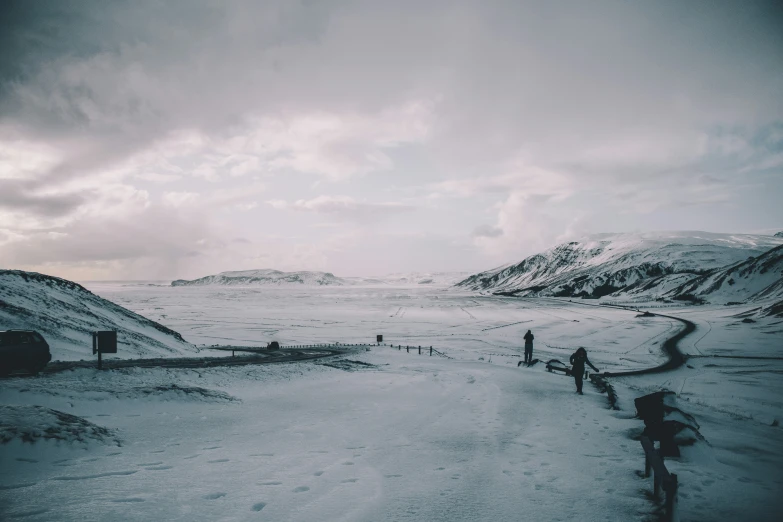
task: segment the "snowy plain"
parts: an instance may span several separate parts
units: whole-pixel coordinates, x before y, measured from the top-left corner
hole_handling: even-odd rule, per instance
[[[747,325],[735,317],[743,307],[679,307],[659,311],[696,322],[698,330],[682,342],[690,366],[665,374],[613,379],[622,409],[610,410],[606,396],[587,383],[584,396],[575,395],[571,379],[544,371],[543,364],[519,369],[521,335],[530,328],[536,336],[535,358],[565,360],[579,345],[587,348],[593,363],[607,371],[644,368],[664,362],[659,345],[682,325],[664,317],[638,317],[636,312],[563,299],[525,299],[481,296],[433,287],[248,288],[151,286],[137,283],[87,283],[91,291],[171,328],[202,348],[215,344],[263,346],[271,340],[292,344],[373,342],[377,333],[396,347],[376,346],[339,358],[305,363],[198,370],[134,369],[105,372],[83,369],[35,378],[6,378],[0,391],[0,405],[15,407],[43,406],[72,414],[109,430],[111,437],[70,442],[39,439],[34,445],[17,439],[0,446],[0,519],[42,520],[655,520],[656,505],[649,499],[653,481],[639,477],[644,455],[633,438],[643,427],[633,412],[633,398],[665,387],[678,393],[678,405],[698,419],[704,439],[666,464],[680,476],[680,520],[776,520],[782,506],[778,493],[783,485],[782,360],[712,359],[715,354],[783,357],[783,321],[774,318]],[[418,354],[418,346],[433,346],[453,359]]]

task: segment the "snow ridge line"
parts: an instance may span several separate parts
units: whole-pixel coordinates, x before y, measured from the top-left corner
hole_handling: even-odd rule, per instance
[[[267,364],[290,362],[297,362],[348,354],[354,351],[346,345],[342,345],[325,348],[321,348],[310,351],[300,351],[296,349],[286,349],[269,352],[252,354],[244,356],[165,358],[143,359],[103,359],[103,365],[106,370],[125,368],[167,368],[192,369],[228,366],[237,366]],[[95,368],[97,361],[92,359],[87,361],[61,361],[50,363],[41,373],[50,374],[78,368]],[[21,375],[12,375],[12,377],[21,377]]]

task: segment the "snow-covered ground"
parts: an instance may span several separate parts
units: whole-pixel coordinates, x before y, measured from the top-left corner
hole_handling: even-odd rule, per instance
[[[275,339],[287,344],[325,342],[372,342],[379,333],[393,345],[434,347],[454,358],[428,357],[381,345],[334,360],[268,366],[196,370],[143,369],[102,372],[84,369],[31,379],[5,379],[0,390],[1,426],[36,406],[41,418],[28,423],[38,432],[67,433],[72,424],[90,433],[106,427],[104,436],[66,442],[50,438],[24,444],[18,437],[0,447],[0,519],[65,520],[649,520],[656,507],[647,498],[653,483],[638,476],[644,462],[639,443],[631,439],[643,426],[634,416],[632,398],[664,386],[678,393],[678,405],[696,417],[705,439],[666,464],[679,475],[681,520],[776,520],[783,504],[778,494],[783,482],[782,361],[709,358],[715,354],[783,356],[782,321],[772,317],[748,324],[733,316],[749,307],[667,308],[664,312],[696,322],[698,331],[682,342],[693,366],[664,374],[615,380],[622,410],[608,410],[607,398],[587,383],[584,396],[574,395],[572,380],[537,367],[517,368],[521,335],[530,328],[536,336],[536,358],[566,360],[577,346],[586,346],[593,362],[602,370],[636,369],[661,363],[660,343],[681,325],[663,317],[637,317],[636,312],[559,299],[484,298],[436,288],[335,288],[303,289],[129,286],[114,283],[87,285],[90,290],[182,333],[185,339],[196,344],[262,344]],[[51,409],[78,417],[63,428]]]

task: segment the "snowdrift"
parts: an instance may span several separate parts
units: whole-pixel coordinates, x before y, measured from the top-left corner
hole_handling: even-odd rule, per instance
[[[26,443],[34,443],[41,440],[50,440],[69,443],[86,443],[92,441],[96,441],[100,443],[122,445],[115,431],[92,423],[84,418],[41,406],[33,405],[24,406],[0,405],[0,444],[6,444],[16,439]]]
[[[196,349],[177,332],[97,296],[80,285],[63,279],[36,273],[12,270],[0,270],[0,329],[33,329],[43,334],[50,346],[53,360],[87,359],[93,357],[91,333],[98,330],[118,330],[118,357],[141,357],[183,355],[195,353]]]
[[[669,297],[673,298],[687,296],[688,285],[719,270],[761,255],[773,248],[783,245],[783,240],[773,236],[692,232],[659,232],[630,234],[598,234],[579,241],[562,244],[542,253],[531,256],[521,262],[474,275],[458,283],[458,287],[473,290],[487,290],[507,295],[598,298],[609,295],[654,299]],[[747,288],[766,287],[765,283],[748,282]],[[705,286],[704,299],[710,293]],[[757,269],[749,278],[760,273]]]

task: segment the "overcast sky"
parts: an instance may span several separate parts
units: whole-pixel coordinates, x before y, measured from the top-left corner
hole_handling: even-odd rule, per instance
[[[768,233],[783,229],[783,9],[776,1],[535,2],[381,1],[3,1],[0,5],[0,267],[33,270],[74,279],[192,278],[222,271],[261,268],[325,270],[342,276],[414,271],[478,271],[519,259],[565,240],[596,232],[667,230]]]

